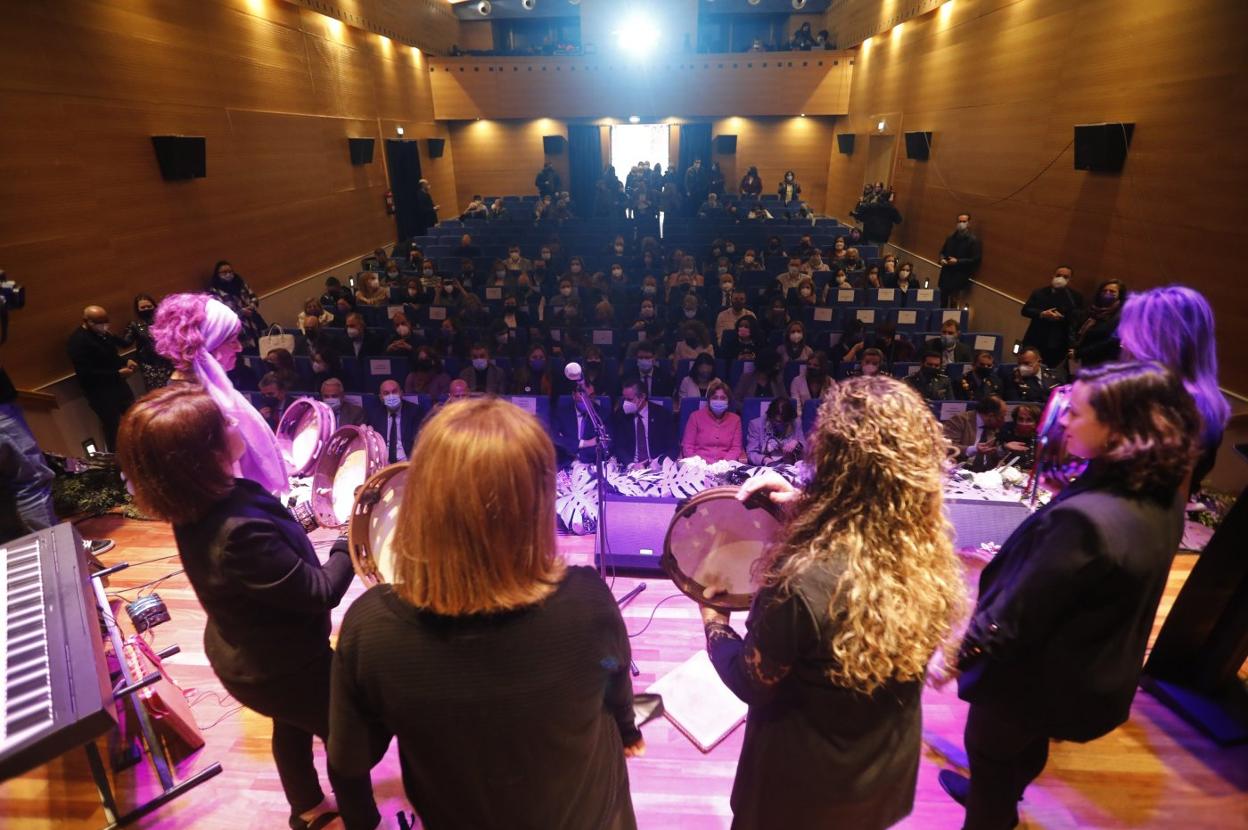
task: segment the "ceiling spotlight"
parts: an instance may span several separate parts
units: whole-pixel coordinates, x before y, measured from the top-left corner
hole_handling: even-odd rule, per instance
[[[521,6],[527,11],[531,11],[535,8],[536,0],[522,0]]]
[[[397,135],[402,136],[403,136],[405,131],[403,127],[402,126],[398,126],[397,125],[396,130]]]
[[[628,119],[630,123],[635,124],[640,123],[640,117],[636,115],[631,115]]]
[[[807,4],[807,0],[792,0],[791,5],[794,10],[800,10],[804,8]]]
[[[882,119],[877,122],[877,131],[882,132],[886,127],[886,121]]]
[[[481,0],[477,4],[476,8],[479,14],[485,16],[490,14],[492,7],[490,0]]]

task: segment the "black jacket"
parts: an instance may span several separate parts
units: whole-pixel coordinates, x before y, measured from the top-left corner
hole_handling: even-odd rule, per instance
[[[321,566],[307,534],[278,500],[253,481],[237,479],[233,491],[196,522],[173,526],[175,539],[188,578],[207,616],[204,638],[205,652],[216,675],[225,682],[260,683],[290,675],[312,662],[329,657],[330,610],[339,604],[354,575],[345,540],[335,544],[325,565]]]
[[[1147,641],[1183,528],[1183,503],[1177,496],[1169,505],[1132,497],[1098,482],[1092,472],[1018,527],[981,575],[979,599],[960,654],[959,697],[974,704],[989,704],[1040,726],[1052,738],[1085,742],[1101,736],[1127,720],[1140,672]]]
[[[419,425],[422,419],[419,406],[409,401],[402,401],[398,410],[399,420],[399,440],[408,458],[410,458]],[[367,423],[381,436],[382,443],[388,447],[390,410],[383,406],[372,411]]]
[[[665,456],[671,458],[677,457],[674,418],[673,413],[668,409],[651,403],[646,406],[647,421],[645,425],[650,458],[655,459]],[[610,432],[613,442],[611,449],[613,454],[621,463],[626,465],[634,462],[636,450],[636,428],[635,421],[638,416],[628,415],[618,409],[613,415],[610,424]]]
[[[130,395],[126,379],[117,374],[128,362],[117,351],[124,343],[112,334],[101,335],[79,326],[68,339],[67,351],[81,387],[89,402],[117,397],[126,399]]]
[[[1046,353],[1067,348],[1071,337],[1072,325],[1077,322],[1083,307],[1083,302],[1080,295],[1068,287],[1057,289],[1050,286],[1044,286],[1033,291],[1021,311],[1021,315],[1031,320],[1022,341],[1025,345],[1032,345]],[[1063,319],[1057,320],[1041,317],[1041,313],[1049,309],[1055,309],[1063,314]]]

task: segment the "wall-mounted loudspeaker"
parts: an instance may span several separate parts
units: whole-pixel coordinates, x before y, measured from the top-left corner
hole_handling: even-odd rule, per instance
[[[350,161],[352,165],[362,165],[371,164],[373,160],[375,139],[364,137],[348,137]]]
[[[737,135],[720,135],[715,137],[715,143],[714,152],[718,154],[732,155],[736,153],[737,140]]]
[[[559,155],[563,153],[566,142],[566,137],[562,135],[549,135],[543,137],[544,154],[549,155]]]
[[[428,157],[432,159],[442,157],[444,152],[445,139],[439,138],[430,138],[426,140],[427,144]]]
[[[1133,132],[1134,123],[1116,123],[1076,125],[1074,139],[1075,144],[1074,167],[1078,170],[1101,171],[1122,171]]]
[[[162,177],[167,180],[181,180],[206,177],[206,139],[201,136],[167,136],[151,136]]]
[[[851,154],[854,152],[855,138],[855,134],[837,134],[838,151],[842,154]]]
[[[930,152],[932,132],[927,131],[925,132],[906,132],[905,136],[906,154],[908,159],[923,160],[928,160]]]

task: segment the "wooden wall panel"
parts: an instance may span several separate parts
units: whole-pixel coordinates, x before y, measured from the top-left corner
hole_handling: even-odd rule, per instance
[[[1230,0],[1118,2],[1111,0],[1053,0],[1013,3],[1002,0],[957,0],[861,46],[856,60],[848,117],[839,129],[859,135],[854,156],[830,153],[827,212],[844,217],[860,191],[866,159],[865,142],[878,113],[891,113],[889,130],[933,130],[933,156],[927,163],[899,158],[893,177],[905,223],[897,229],[895,242],[933,258],[961,209],[973,213],[986,250],[981,280],[1022,298],[1063,261],[1075,266],[1076,286],[1087,293],[1098,280],[1118,276],[1138,289],[1181,280],[1205,292],[1217,311],[1224,386],[1248,393],[1248,368],[1232,357],[1230,333],[1248,328],[1248,287],[1226,264],[1243,261],[1248,254],[1243,215],[1248,168],[1239,139],[1248,127],[1248,63],[1243,59],[1240,35],[1248,26],[1248,6]],[[1073,125],[1126,120],[1136,124],[1126,168],[1120,175],[1073,170]]]
[[[567,123],[551,117],[519,121],[484,120],[450,123],[449,130],[456,159],[457,212],[461,212],[473,195],[527,195],[536,193],[534,179],[546,160],[542,140],[545,135],[567,135]],[[566,145],[565,153],[548,157],[563,181],[564,189],[570,188]]]
[[[743,116],[836,115],[847,112],[850,77],[849,54],[838,51],[752,54],[667,56],[641,67],[603,56],[548,58],[429,58],[436,118],[461,121],[476,118],[517,119],[540,113],[553,118],[627,117],[634,114],[652,118],[676,118]]]
[[[38,4],[12,4],[0,35],[0,267],[29,287],[27,308],[13,317],[13,336],[3,352],[4,366],[23,389],[43,385],[70,371],[62,347],[86,303],[104,303],[120,326],[129,320],[132,295],[201,289],[215,259],[229,258],[258,292],[268,292],[394,237],[394,220],[385,214],[383,195],[387,185],[384,149],[379,140],[372,166],[349,165],[347,136],[393,137],[401,125],[409,138],[450,137],[445,126],[434,123],[428,75],[421,52],[278,0],[221,0],[213,2],[98,0],[51,0]],[[165,183],[160,177],[149,136],[170,133],[207,137],[207,178]],[[421,153],[436,199],[449,206],[455,199],[453,152],[434,162]],[[54,31],[57,48],[47,48]]]
[[[735,117],[713,121],[712,136],[735,134],[737,138],[736,155],[714,154],[714,159],[720,162],[729,190],[734,193],[750,165],[756,166],[763,180],[765,193],[774,193],[785,171],[792,168],[802,188],[802,196],[818,211],[826,202],[827,176],[827,159],[834,142],[834,128],[837,118],[807,117],[782,118],[747,118]]]

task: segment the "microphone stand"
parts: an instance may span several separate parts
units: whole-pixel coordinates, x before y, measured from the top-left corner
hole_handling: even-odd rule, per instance
[[[585,404],[585,412],[596,434],[595,449],[595,459],[597,479],[596,485],[598,504],[598,517],[596,531],[597,538],[598,568],[601,578],[606,581],[606,501],[605,458],[610,439],[609,433],[597,409],[593,396],[589,395],[583,379],[577,382],[579,393]]]

